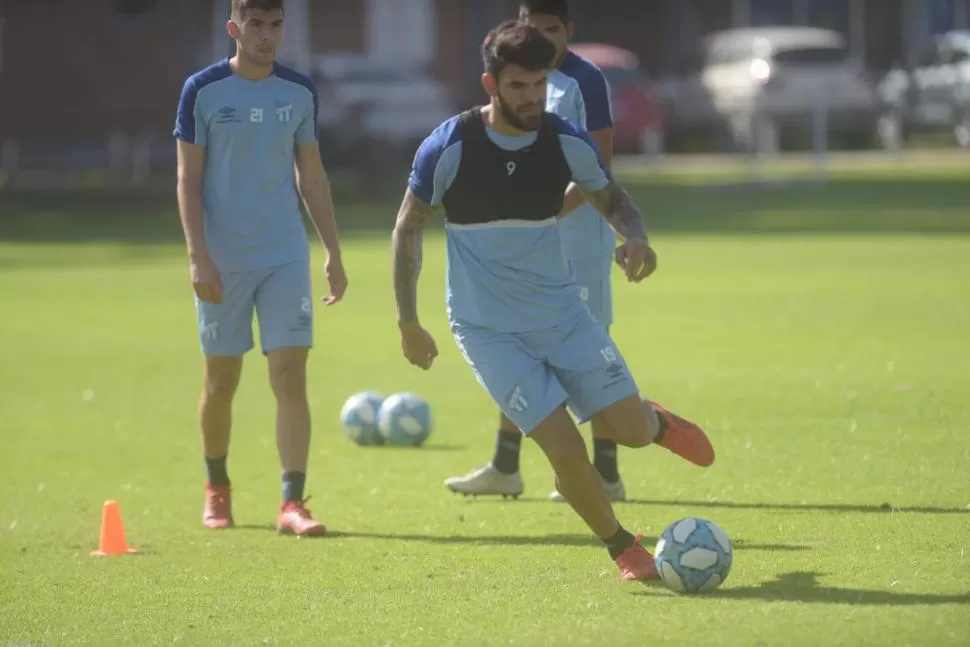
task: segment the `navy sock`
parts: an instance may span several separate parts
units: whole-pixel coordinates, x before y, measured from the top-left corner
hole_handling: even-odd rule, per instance
[[[205,458],[206,467],[209,484],[215,487],[226,487],[231,485],[227,471],[227,455],[220,458]]]
[[[499,430],[497,435],[496,450],[491,464],[500,472],[504,474],[513,474],[519,472],[519,460],[522,435],[519,431],[511,432]]]
[[[616,560],[622,553],[633,545],[635,541],[635,536],[630,533],[620,525],[616,533],[608,539],[600,539],[608,549],[611,559]]]
[[[616,442],[606,439],[594,438],[594,466],[605,481],[612,483],[616,483],[619,479],[617,457],[617,446]]]
[[[298,501],[300,502],[304,500],[304,491],[306,476],[305,472],[288,472],[283,474],[282,479],[282,483],[283,501],[288,502]]]

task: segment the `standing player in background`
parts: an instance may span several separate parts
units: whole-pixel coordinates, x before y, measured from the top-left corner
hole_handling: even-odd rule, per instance
[[[299,535],[323,535],[327,529],[303,505],[310,438],[310,414],[307,400],[306,363],[313,336],[313,312],[308,241],[299,206],[303,202],[327,252],[325,270],[331,293],[323,302],[333,304],[342,297],[348,284],[342,263],[328,177],[322,165],[317,140],[317,96],[311,80],[275,62],[276,49],[283,35],[283,0],[232,0],[228,32],[236,43],[236,54],[189,77],[181,93],[175,130],[178,155],[178,206],[187,245],[204,361],[204,385],[199,409],[207,476],[203,523],[207,528],[225,528],[233,525],[227,462],[233,397],[242,371],[243,357],[254,345],[252,326],[254,309],[259,319],[261,349],[268,360],[270,384],[277,404],[276,435],[282,471],[282,500],[277,519],[278,532]]]
[[[575,181],[624,240],[616,256],[629,281],[640,282],[656,269],[656,257],[648,243],[642,216],[628,194],[614,183],[587,133],[571,122],[544,110],[547,81],[557,50],[536,28],[512,20],[491,31],[481,47],[485,72],[481,80],[491,100],[487,106],[468,111],[441,124],[419,147],[393,233],[394,284],[403,353],[409,362],[428,371],[438,353],[434,340],[419,322],[417,300],[424,226],[439,205],[445,208],[447,239],[447,310],[454,338],[479,382],[520,432],[536,441],[555,470],[558,490],[606,547],[625,580],[658,579],[654,559],[618,521],[598,473],[590,462],[583,439],[565,407],[567,402],[580,420],[595,420],[603,436],[630,447],[644,447],[666,434],[685,438],[687,447],[711,449],[702,431],[688,423],[673,428],[666,413],[641,398],[634,379],[615,344],[583,303],[574,273],[562,253],[559,220],[568,186]]]
[[[613,155],[613,119],[609,85],[602,72],[592,63],[568,50],[567,45],[574,31],[567,0],[521,0],[519,7],[519,20],[536,28],[556,46],[555,69],[548,76],[546,110],[569,120],[586,130],[597,146],[601,158],[608,167]],[[608,330],[613,321],[611,285],[611,272],[616,238],[609,224],[583,196],[581,188],[573,183],[566,192],[560,227],[564,255],[571,264],[584,301],[597,321]],[[490,462],[463,476],[451,477],[444,482],[447,488],[463,494],[517,496],[523,492],[524,484],[519,469],[522,434],[501,411],[494,456]],[[627,495],[618,470],[617,444],[603,434],[595,419],[591,424],[594,464],[612,501],[623,501]],[[670,450],[676,437],[670,436],[659,442]],[[555,489],[549,497],[556,501],[564,500],[559,491]]]

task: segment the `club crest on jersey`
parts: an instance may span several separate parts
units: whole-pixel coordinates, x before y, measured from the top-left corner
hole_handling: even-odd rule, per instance
[[[276,114],[279,122],[286,123],[290,121],[292,116],[292,109],[293,107],[291,103],[276,102]]]

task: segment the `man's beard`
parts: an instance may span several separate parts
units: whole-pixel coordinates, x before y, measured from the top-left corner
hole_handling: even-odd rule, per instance
[[[524,118],[516,114],[512,107],[498,94],[499,107],[504,120],[511,126],[519,130],[526,131],[535,131],[540,128],[542,120],[542,113],[541,111],[534,116]]]

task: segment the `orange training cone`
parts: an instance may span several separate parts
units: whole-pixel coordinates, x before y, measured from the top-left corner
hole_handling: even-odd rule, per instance
[[[116,501],[110,500],[104,503],[98,550],[90,552],[92,556],[120,555],[138,552],[134,549],[128,547],[121,516],[120,507]]]

